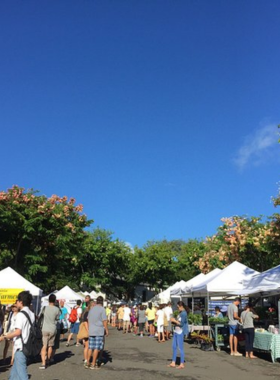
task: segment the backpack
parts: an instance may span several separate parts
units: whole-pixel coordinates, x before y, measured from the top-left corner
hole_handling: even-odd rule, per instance
[[[77,309],[76,307],[73,307],[69,316],[69,321],[70,323],[74,323],[76,322],[78,318]]]
[[[26,357],[35,357],[40,354],[43,345],[42,344],[42,333],[40,328],[36,322],[32,323],[30,317],[27,312],[23,311],[21,311],[26,317],[28,320],[30,325],[30,329],[28,338],[26,343],[23,342],[22,335],[21,336],[22,343],[23,347],[22,351]]]

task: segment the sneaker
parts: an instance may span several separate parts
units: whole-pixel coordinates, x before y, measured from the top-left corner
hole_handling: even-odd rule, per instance
[[[45,370],[46,368],[46,366],[44,365],[42,365],[38,368],[41,370]]]
[[[238,352],[237,352],[233,354],[235,355],[233,356],[239,356],[240,357],[244,355]]]
[[[101,368],[99,367],[95,365],[95,366],[91,364],[89,367],[89,369],[95,370],[93,369],[98,370]]]
[[[84,363],[84,367],[85,369],[89,369],[91,367],[86,363]]]
[[[77,347],[81,345],[80,343],[76,343],[76,347]]]
[[[66,346],[67,347],[69,347],[69,343],[67,341]]]

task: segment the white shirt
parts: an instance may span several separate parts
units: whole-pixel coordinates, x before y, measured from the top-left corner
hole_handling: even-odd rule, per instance
[[[160,326],[164,325],[164,311],[160,309],[160,311],[159,309],[156,313],[157,317],[157,325]]]
[[[79,315],[81,318],[82,313],[82,309],[83,308],[79,307],[77,309],[77,321],[74,323],[79,323],[80,321]]]
[[[130,321],[130,315],[131,311],[129,307],[124,307],[123,311],[124,313],[123,320],[126,321]]]
[[[170,306],[166,306],[164,309],[165,314],[168,322],[169,321],[170,321],[171,316],[173,313],[172,307]]]
[[[14,312],[11,318],[11,322],[10,325],[9,332],[13,332],[15,330],[16,318],[18,313],[14,314]]]
[[[14,352],[16,352],[19,349],[19,350],[22,350],[22,339],[23,339],[23,342],[26,343],[28,339],[31,326],[26,316],[22,312],[19,312],[17,313],[16,320],[14,326],[15,329],[20,329],[21,330],[22,339],[21,339],[21,336],[19,336],[15,338],[15,341],[14,341]],[[28,313],[32,323],[33,323],[35,319],[34,313],[30,311],[30,309],[28,307],[24,307],[22,308],[22,311],[24,311]]]

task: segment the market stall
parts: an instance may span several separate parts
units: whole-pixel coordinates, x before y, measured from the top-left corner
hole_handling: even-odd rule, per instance
[[[209,309],[210,299],[213,296],[229,297],[230,295],[238,293],[240,291],[244,290],[244,281],[259,273],[236,261],[221,271],[213,273],[213,271],[206,275],[203,281],[189,289],[185,289],[188,294],[194,298],[197,297],[206,297],[206,302],[208,321],[208,326],[211,326],[211,334],[215,342],[215,345],[218,350],[225,345],[224,341],[227,341],[228,327],[227,319],[223,319],[217,324],[214,322],[210,323],[209,318],[212,311]]]
[[[33,297],[32,305],[36,314],[38,314],[40,307],[40,303],[42,294],[42,290],[27,280],[22,276],[10,267],[8,267],[0,271],[0,299],[2,304],[10,304],[14,303],[18,295],[21,291],[26,290],[30,292]]]

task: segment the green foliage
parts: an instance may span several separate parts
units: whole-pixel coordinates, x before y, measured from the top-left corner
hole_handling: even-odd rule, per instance
[[[79,261],[79,265],[81,269],[81,279],[84,286],[88,288],[95,288],[99,285],[104,291],[112,294],[117,297],[122,298],[123,295],[129,297],[133,289],[130,267],[133,258],[133,254],[130,248],[124,242],[117,240],[113,240],[111,232],[98,228],[87,234],[84,252]]]
[[[202,325],[202,316],[199,314],[188,313],[188,322],[191,324],[198,326]]]
[[[228,323],[228,319],[227,317],[219,318],[213,317],[209,317],[209,323],[225,324]]]
[[[119,298],[133,298],[135,285],[144,284],[159,291],[181,280],[186,281],[201,272],[207,273],[214,268],[223,268],[235,259],[256,270],[263,271],[279,264],[280,230],[280,214],[275,214],[264,220],[260,217],[240,217],[222,218],[223,223],[217,230],[216,234],[203,240],[191,239],[187,241],[175,240],[148,241],[142,248],[138,247],[132,249],[125,243],[117,239],[113,239],[112,232],[98,228],[91,231],[87,229],[92,223],[82,212],[83,207],[75,204],[75,199],[54,195],[48,198],[32,189],[26,190],[14,185],[10,190],[0,192],[0,269],[10,266],[47,292],[68,285],[75,289],[100,289]],[[192,319],[202,316],[189,314],[190,323],[202,323]],[[280,204],[280,192],[273,202],[277,208]]]

